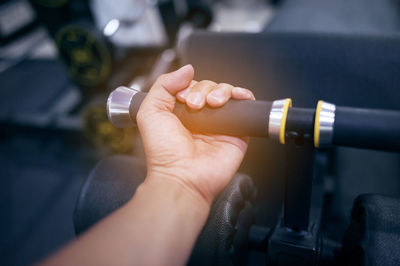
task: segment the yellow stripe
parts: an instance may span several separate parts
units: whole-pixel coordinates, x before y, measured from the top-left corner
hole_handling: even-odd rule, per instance
[[[285,144],[285,130],[287,117],[288,111],[289,108],[292,107],[292,100],[289,98],[287,98],[285,104],[284,103],[284,108],[282,116],[280,131],[279,138],[281,144]]]
[[[314,128],[314,145],[317,149],[319,147],[320,129],[320,114],[323,101],[321,100],[319,100],[316,109],[315,119]]]

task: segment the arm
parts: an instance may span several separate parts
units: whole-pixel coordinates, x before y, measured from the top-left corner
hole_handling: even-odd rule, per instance
[[[146,182],[139,186],[133,198],[120,209],[102,221],[76,241],[70,244],[60,252],[43,263],[43,265],[184,265],[190,254],[193,245],[207,218],[209,207],[204,201],[189,193],[179,184],[165,180],[153,179],[155,182]]]
[[[250,91],[225,84],[219,84],[209,81],[193,82],[193,68],[189,65],[174,72],[163,75],[156,81],[142,105],[137,116],[138,126],[143,139],[147,162],[148,174],[144,182],[138,188],[133,198],[121,208],[100,222],[81,237],[42,263],[42,265],[184,265],[189,257],[195,241],[206,221],[211,204],[214,198],[229,182],[240,165],[247,147],[247,139],[227,136],[196,134],[187,131],[172,112],[176,99],[184,102],[193,109],[200,109],[207,103],[215,107],[222,106],[232,97],[238,99],[255,99]]]

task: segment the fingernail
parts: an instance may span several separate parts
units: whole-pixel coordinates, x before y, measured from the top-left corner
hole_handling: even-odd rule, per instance
[[[212,91],[210,95],[208,96],[211,97],[220,102],[224,100],[226,96],[225,95],[225,91],[221,89],[217,89],[213,91]]]
[[[251,99],[252,97],[250,93],[245,89],[240,87],[234,87],[234,89],[236,92],[238,94],[244,97],[244,98]]]
[[[198,106],[202,105],[203,101],[204,101],[204,97],[202,93],[198,92],[196,92],[189,94],[189,96],[187,98],[187,102],[191,103],[193,105]]]

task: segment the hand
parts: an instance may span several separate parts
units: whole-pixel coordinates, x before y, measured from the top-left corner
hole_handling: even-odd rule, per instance
[[[214,107],[223,106],[230,98],[239,99],[255,99],[251,91],[224,83],[219,84],[206,80],[198,82],[193,80],[194,70],[191,65],[186,65],[178,70],[167,74],[161,75],[154,84],[143,102],[137,114],[137,122],[143,141],[147,160],[148,174],[145,182],[152,182],[152,180],[168,180],[179,184],[191,193],[202,198],[210,205],[215,197],[230,181],[239,167],[246,151],[249,139],[248,137],[241,138],[230,136],[192,133],[185,128],[173,112],[176,98],[193,109],[201,109],[207,104]]]
[[[230,136],[198,134],[189,132],[172,112],[177,98],[193,109],[201,109],[206,103],[215,107],[223,106],[230,98],[241,99],[255,99],[250,91],[227,84],[219,84],[209,81],[193,81],[194,70],[190,64],[176,71],[159,77],[142,103],[137,116],[137,123],[142,136],[148,165],[148,174],[144,182],[136,190],[131,200],[100,222],[90,230],[59,252],[41,263],[46,265],[185,265],[197,238],[206,222],[213,199],[229,182],[239,167],[247,148],[248,138],[239,138]]]

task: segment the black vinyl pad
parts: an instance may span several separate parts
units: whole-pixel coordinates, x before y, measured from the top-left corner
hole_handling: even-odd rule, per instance
[[[342,252],[343,258],[347,265],[400,265],[400,199],[374,194],[365,194],[358,197],[355,201],[352,212],[352,220],[350,225],[344,235]]]
[[[250,177],[243,174],[236,174],[230,183],[216,199],[213,204],[206,224],[195,245],[189,265],[237,265],[232,261],[241,262],[247,261],[247,253],[246,240],[249,227],[253,221],[252,216],[252,207],[250,203],[255,195],[255,189]],[[143,181],[146,175],[146,170],[144,162],[131,156],[113,156],[99,162],[92,171],[82,188],[74,214],[74,223],[76,234],[81,234],[94,224],[120,207],[133,196],[137,188]],[[240,236],[240,241],[234,241]]]
[[[146,168],[144,162],[138,159],[130,156],[123,156],[119,155],[104,159],[98,163],[92,171],[82,187],[74,213],[74,225],[77,236],[82,233],[101,219],[105,217],[128,201],[134,194],[140,183],[142,183],[146,175]]]

